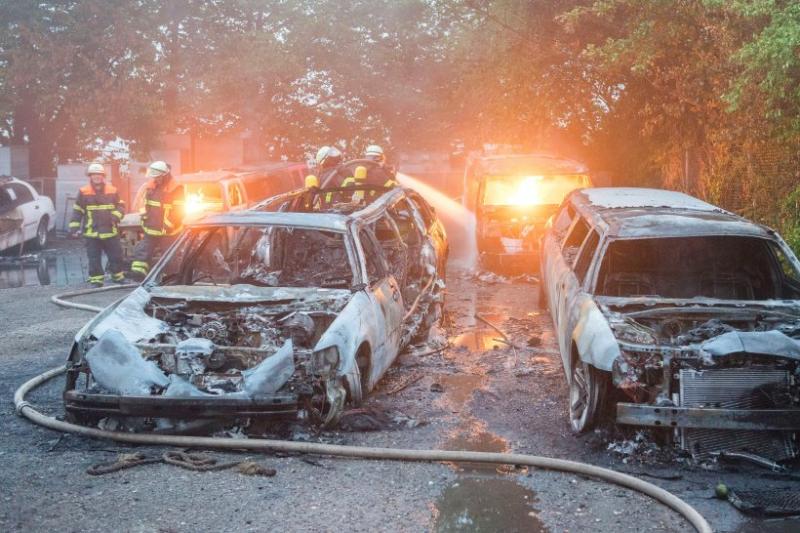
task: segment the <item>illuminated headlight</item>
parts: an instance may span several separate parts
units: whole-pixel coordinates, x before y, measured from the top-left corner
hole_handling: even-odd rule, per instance
[[[317,351],[313,352],[311,360],[311,369],[314,374],[330,374],[336,371],[338,367],[340,358],[337,346],[331,346]]]

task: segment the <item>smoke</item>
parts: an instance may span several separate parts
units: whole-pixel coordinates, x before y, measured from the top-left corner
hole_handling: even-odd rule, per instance
[[[474,214],[457,201],[451,198],[432,186],[418,179],[403,173],[398,173],[397,178],[400,183],[419,192],[436,210],[438,216],[445,226],[450,244],[450,262],[472,271],[476,268],[478,255],[475,237],[476,221]]]

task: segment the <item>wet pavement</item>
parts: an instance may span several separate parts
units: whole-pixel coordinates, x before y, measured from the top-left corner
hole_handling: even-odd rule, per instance
[[[91,316],[77,311],[55,309],[48,300],[58,289],[35,287],[0,291],[0,313],[7,318],[6,330],[0,332],[0,422],[7,430],[0,465],[0,482],[14,498],[0,497],[0,530],[74,530],[105,531],[127,523],[132,529],[157,531],[236,530],[463,531],[594,531],[612,533],[627,531],[687,531],[687,524],[669,510],[646,497],[606,483],[543,470],[461,463],[449,465],[266,455],[257,459],[279,471],[276,477],[267,481],[220,473],[177,473],[160,465],[92,479],[83,472],[89,466],[132,450],[123,446],[45,431],[15,417],[8,403],[17,383],[63,361],[72,335]],[[511,282],[477,280],[468,273],[452,269],[448,280],[447,321],[439,338],[450,345],[442,351],[423,347],[398,359],[363,407],[394,421],[389,427],[341,432],[305,433],[300,439],[363,446],[525,453],[582,461],[638,475],[684,498],[710,520],[716,531],[765,532],[797,531],[797,522],[746,518],[729,504],[712,498],[714,486],[722,480],[732,487],[760,484],[761,471],[707,470],[685,463],[618,455],[607,448],[611,440],[630,436],[594,433],[577,438],[570,433],[566,418],[566,386],[549,315],[535,307],[536,284],[519,280]],[[50,413],[61,414],[61,382],[30,398]],[[476,314],[502,331],[517,348],[507,345],[498,331],[476,318]],[[61,253],[81,259],[80,245]],[[90,511],[113,505],[114,514]],[[68,507],[60,503],[66,496],[79,503]],[[110,302],[119,295],[103,295]]]
[[[83,247],[83,242],[79,239],[52,239],[50,248],[40,251],[24,251],[21,257],[14,251],[6,251],[0,255],[0,289],[40,286],[53,286],[62,287],[84,283],[88,276],[88,262]]]

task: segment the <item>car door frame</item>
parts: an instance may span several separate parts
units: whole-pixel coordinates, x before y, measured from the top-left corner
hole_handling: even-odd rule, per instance
[[[405,312],[401,293],[397,282],[390,271],[381,246],[369,227],[369,223],[365,221],[354,226],[354,240],[360,255],[359,264],[362,271],[365,285],[364,289],[367,295],[372,308],[370,314],[375,317],[379,318],[377,325],[382,326],[384,334],[382,343],[372,346],[373,355],[371,363],[371,369],[368,381],[370,388],[391,365],[399,354],[402,323]],[[367,252],[362,245],[361,238],[362,233],[366,236],[375,252],[382,272],[381,279],[370,282],[368,269],[366,264]]]
[[[584,249],[593,233],[597,233],[598,239],[594,254],[591,260],[595,261],[597,252],[602,244],[602,233],[592,223],[589,219],[578,212],[566,235],[559,250],[560,259],[555,260],[562,261],[563,268],[558,276],[556,290],[553,298],[557,310],[555,314],[554,321],[563,367],[567,380],[571,380],[572,368],[572,349],[573,333],[581,311],[580,296],[584,291],[585,284],[592,271],[593,263],[588,266],[586,275],[583,280],[578,280],[574,268]],[[563,252],[568,239],[575,227],[580,221],[584,222],[588,229],[571,263],[568,264]]]

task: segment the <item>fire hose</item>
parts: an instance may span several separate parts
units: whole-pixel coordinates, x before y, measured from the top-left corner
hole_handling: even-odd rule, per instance
[[[66,372],[66,366],[59,366],[30,379],[19,387],[14,394],[14,403],[17,414],[41,426],[58,431],[131,444],[238,450],[273,451],[381,460],[429,462],[460,462],[517,465],[569,473],[594,478],[645,494],[681,515],[700,533],[712,533],[710,525],[700,513],[686,502],[669,492],[655,485],[627,474],[584,463],[561,459],[523,454],[438,450],[401,449],[339,445],[266,439],[238,439],[160,434],[129,433],[103,430],[70,423],[42,414],[24,399],[28,393]],[[103,291],[127,287],[119,286],[100,289],[90,289],[62,294],[51,298],[58,305],[96,312],[96,307],[66,301],[62,299]]]

